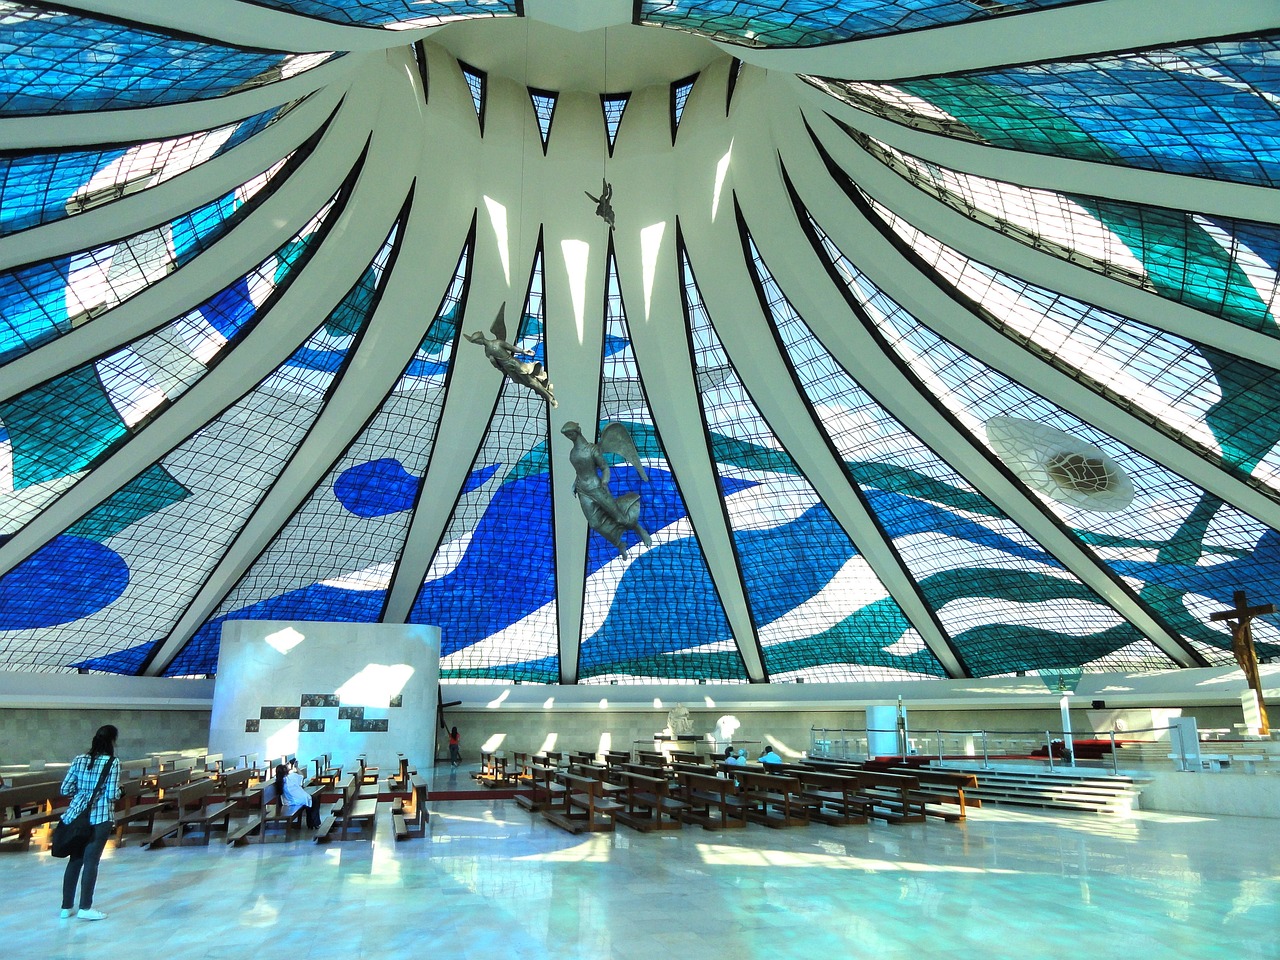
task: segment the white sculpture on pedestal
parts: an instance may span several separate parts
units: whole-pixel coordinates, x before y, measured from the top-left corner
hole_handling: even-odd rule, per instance
[[[670,709],[667,715],[667,733],[672,737],[693,733],[693,725],[689,710],[684,704],[678,703]]]

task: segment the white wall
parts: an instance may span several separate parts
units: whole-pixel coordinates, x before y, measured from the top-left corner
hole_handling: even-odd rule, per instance
[[[411,625],[260,621],[228,621],[223,628],[209,737],[210,750],[230,758],[253,753],[263,760],[294,753],[303,761],[327,752],[334,763],[350,768],[363,753],[370,764],[391,769],[401,752],[416,766],[430,766],[433,754],[438,681],[440,628]],[[323,725],[323,731],[306,731],[308,724]]]

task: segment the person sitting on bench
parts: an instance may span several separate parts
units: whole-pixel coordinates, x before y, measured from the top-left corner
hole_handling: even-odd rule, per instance
[[[289,765],[280,764],[275,767],[275,782],[277,803],[281,805],[286,815],[291,816],[301,808],[305,808],[307,829],[314,830],[320,826],[320,812],[313,802],[313,797],[305,790],[302,775],[298,772],[297,761],[293,759]]]
[[[771,745],[765,744],[763,752],[759,759],[762,764],[771,765],[781,764],[781,758],[773,749]]]
[[[736,754],[733,754],[731,747],[728,751],[729,754],[724,761],[725,765],[743,766],[747,766],[747,755],[745,749],[739,749]]]

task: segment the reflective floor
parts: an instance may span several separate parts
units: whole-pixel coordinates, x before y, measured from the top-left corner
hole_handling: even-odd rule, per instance
[[[1280,958],[1280,821],[1139,813],[1130,820],[985,807],[963,824],[768,829],[759,825],[720,833],[689,826],[679,833],[568,835],[510,801],[486,799],[434,804],[428,838],[396,844],[385,820],[373,840],[317,845],[307,840],[274,840],[262,845],[107,850],[94,905],[109,915],[102,923],[58,919],[61,862],[36,852],[0,855],[0,940],[6,957],[27,960],[138,958],[397,958],[721,958],[976,958],[1126,960]]]

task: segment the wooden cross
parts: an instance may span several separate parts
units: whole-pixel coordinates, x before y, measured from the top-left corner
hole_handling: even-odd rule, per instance
[[[1275,613],[1277,609],[1274,604],[1265,604],[1249,607],[1245,591],[1241,590],[1233,593],[1235,609],[1211,614],[1210,621],[1227,621],[1231,631],[1233,653],[1245,676],[1249,686],[1253,690],[1258,706],[1260,717],[1260,733],[1264,736],[1269,736],[1269,727],[1258,666],[1258,662],[1252,636],[1251,621],[1258,616]]]

